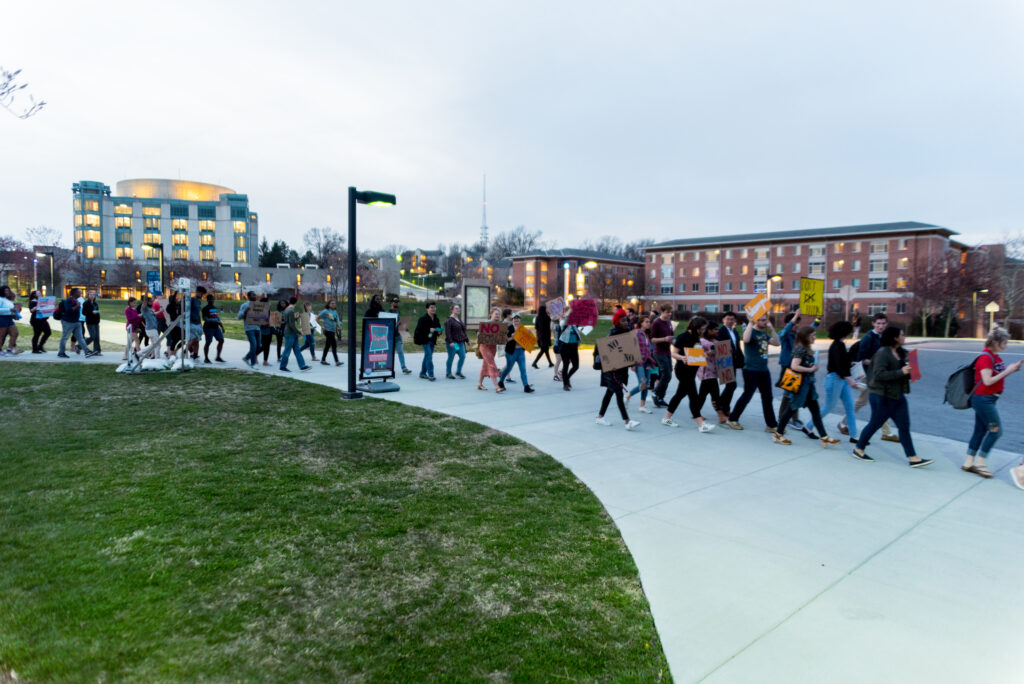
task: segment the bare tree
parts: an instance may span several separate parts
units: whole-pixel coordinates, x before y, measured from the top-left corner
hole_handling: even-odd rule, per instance
[[[518,226],[515,230],[499,233],[492,239],[487,258],[491,260],[503,259],[510,256],[525,254],[534,250],[543,248],[543,243],[541,239],[542,231],[528,232],[524,226]]]
[[[305,232],[302,241],[312,254],[313,260],[320,268],[325,268],[331,264],[334,257],[345,253],[345,238],[329,227],[314,227]]]
[[[922,335],[928,335],[928,322],[931,317],[939,315],[949,307],[948,301],[950,273],[949,271],[950,261],[948,254],[941,254],[927,261],[923,261],[915,264],[914,271],[909,285],[913,295],[914,305],[917,311],[917,315],[921,317]]]
[[[1018,307],[1024,300],[1024,233],[1019,233],[1014,236],[1005,236],[1003,242],[1005,253],[997,257],[1001,263],[996,263],[992,282],[996,284],[1006,309],[1006,321],[1012,319],[1018,311]]]
[[[101,283],[101,273],[103,269],[95,260],[84,260],[74,265],[74,274],[79,283],[87,288],[98,288]]]
[[[0,66],[0,106],[16,117],[26,119],[36,114],[46,105],[45,101],[36,102],[33,95],[21,92],[27,88],[28,83],[17,84],[17,78],[22,73],[20,69],[10,72]],[[28,99],[27,105],[16,103],[20,95],[25,95]]]

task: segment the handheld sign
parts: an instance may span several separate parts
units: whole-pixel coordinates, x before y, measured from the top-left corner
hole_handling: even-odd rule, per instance
[[[549,316],[553,319],[557,319],[561,317],[565,307],[565,303],[562,297],[557,297],[559,298],[548,301],[546,305]]]
[[[499,322],[485,322],[480,324],[477,339],[477,344],[500,345],[504,345],[507,340],[502,324]]]
[[[269,325],[272,327],[280,327],[282,323],[282,316],[280,311],[275,310],[270,312],[268,317]]]
[[[632,334],[619,334],[598,339],[595,343],[595,347],[601,359],[601,371],[608,372],[636,365],[641,359],[638,338]]]
[[[908,358],[908,364],[911,366],[910,381],[915,382],[920,379],[921,379],[922,375],[920,368],[917,349],[913,349],[909,351]]]
[[[37,304],[37,316],[42,317],[51,316],[56,308],[56,296],[47,296],[45,297],[39,297]]]
[[[311,334],[311,329],[309,317],[311,315],[307,312],[302,312],[297,314],[300,324],[300,331],[303,336],[307,336]]]
[[[812,278],[801,278],[800,283],[800,300],[799,311],[809,316],[819,316],[823,315],[824,281]]]
[[[683,349],[686,359],[685,364],[691,366],[707,366],[707,356],[705,352],[702,348],[687,347]]]
[[[263,325],[268,321],[269,315],[270,301],[264,302],[254,301],[256,302],[250,302],[248,308],[246,309],[245,322],[246,325]]]
[[[735,371],[732,354],[732,342],[728,340],[715,342],[716,369],[719,383],[724,385],[735,381]]]
[[[512,338],[530,354],[536,346],[537,338],[531,330],[524,325],[520,325]]]
[[[572,301],[568,323],[572,325],[581,326],[595,326],[598,320],[598,301],[593,299],[577,299]]]
[[[761,293],[756,296],[743,307],[748,317],[751,322],[755,321],[767,313],[770,307],[770,302],[766,293]]]

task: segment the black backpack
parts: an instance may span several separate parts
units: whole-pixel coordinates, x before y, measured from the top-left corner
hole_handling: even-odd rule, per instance
[[[971,397],[977,388],[975,381],[975,368],[977,358],[970,363],[960,367],[949,376],[946,383],[943,403],[949,403],[954,409],[961,410],[969,408]]]
[[[58,303],[52,315],[53,319],[57,321],[62,321],[64,316],[65,310],[65,300],[61,299]]]

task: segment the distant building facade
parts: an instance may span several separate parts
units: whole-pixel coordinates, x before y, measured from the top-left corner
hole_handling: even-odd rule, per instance
[[[535,250],[527,254],[510,257],[512,265],[511,286],[523,290],[524,306],[535,311],[540,304],[567,294],[573,297],[591,296],[600,299],[606,304],[614,303],[624,304],[643,294],[643,276],[644,262],[589,250],[557,249],[553,250]]]

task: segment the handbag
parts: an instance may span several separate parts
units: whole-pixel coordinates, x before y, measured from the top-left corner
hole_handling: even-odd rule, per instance
[[[778,388],[791,393],[797,393],[801,386],[803,378],[803,374],[793,371],[792,369],[786,368],[776,384]]]

